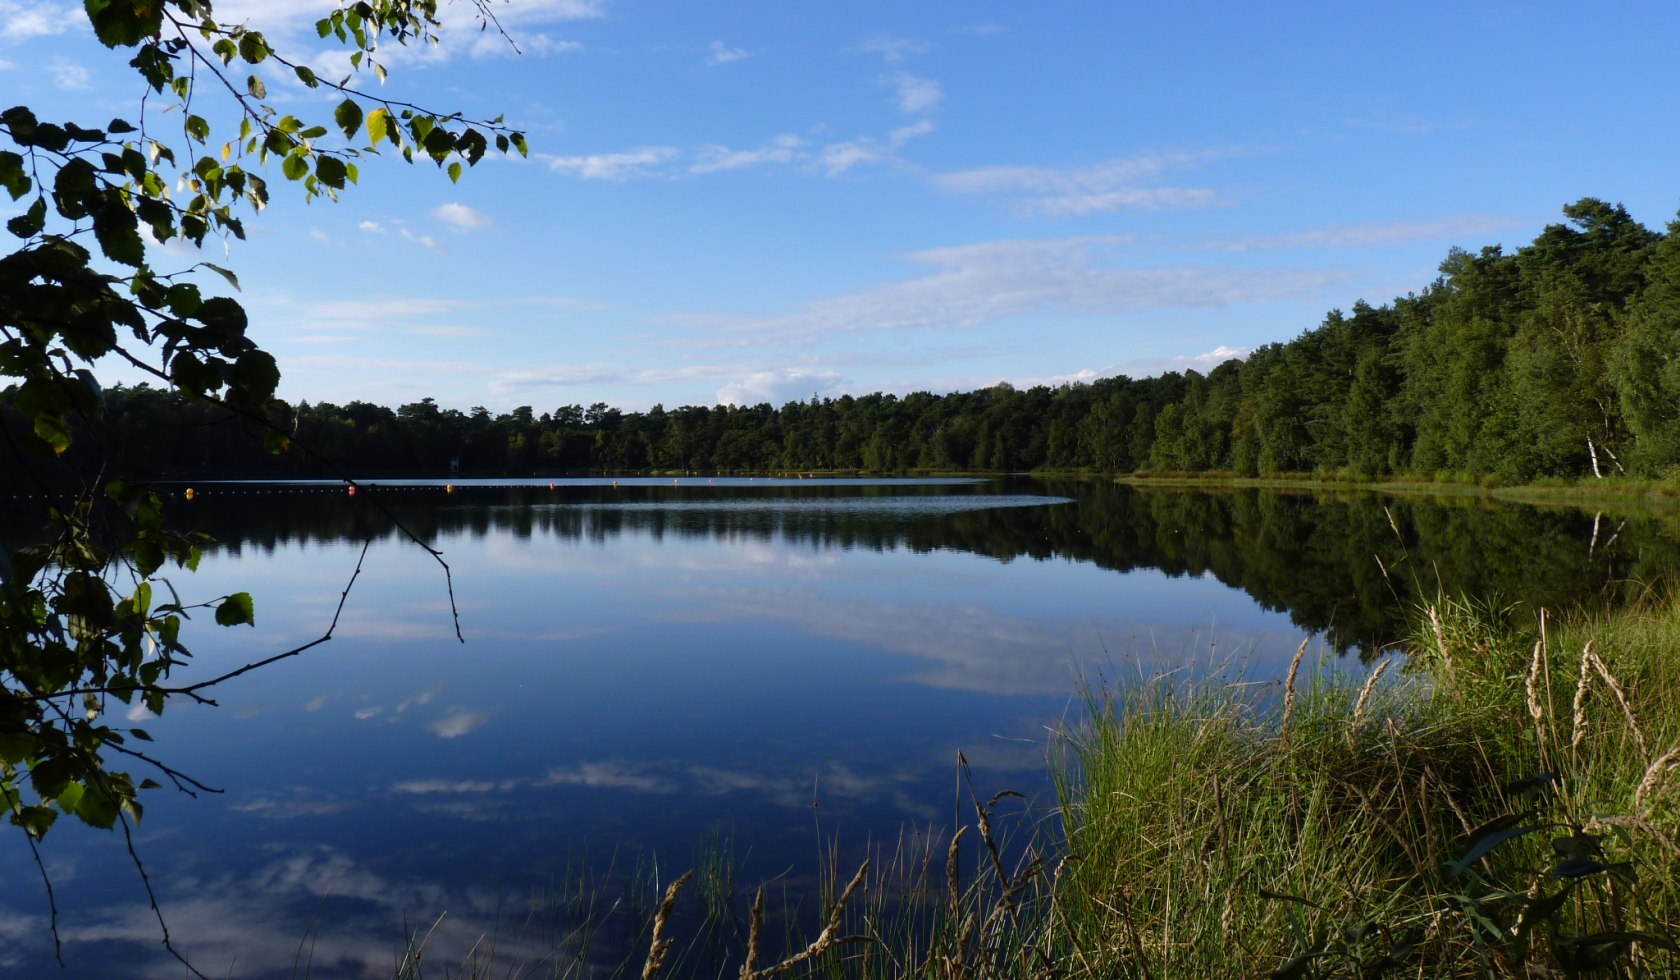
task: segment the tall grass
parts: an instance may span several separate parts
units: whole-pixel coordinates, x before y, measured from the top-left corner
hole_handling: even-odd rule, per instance
[[[1312,669],[1270,699],[1234,683],[1164,681],[1095,697],[1090,724],[1074,735],[1058,773],[1072,872],[1060,885],[1053,931],[1063,960],[1089,976],[1235,976],[1275,970],[1279,976],[1570,976],[1592,968],[1632,975],[1670,975],[1680,966],[1672,940],[1680,934],[1680,775],[1680,603],[1657,604],[1588,621],[1512,623],[1513,611],[1443,601],[1427,610],[1399,680],[1379,686]]]

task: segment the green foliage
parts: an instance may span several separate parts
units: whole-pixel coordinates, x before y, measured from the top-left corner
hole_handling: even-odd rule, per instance
[[[14,246],[0,258],[0,419],[8,479],[31,482],[53,502],[41,532],[0,564],[0,793],[11,822],[37,842],[63,812],[102,829],[140,819],[139,791],[159,784],[135,780],[122,768],[145,764],[187,792],[204,787],[133,747],[150,737],[141,729],[106,723],[112,701],[161,713],[173,696],[209,701],[200,691],[234,674],[188,684],[174,677],[189,658],[184,633],[193,610],[211,609],[219,627],[254,624],[253,598],[243,591],[201,603],[184,603],[168,576],[195,568],[207,538],[168,529],[160,496],[143,486],[110,478],[89,431],[105,423],[111,402],[90,367],[100,358],[116,358],[150,374],[179,405],[208,406],[237,420],[271,452],[287,450],[294,420],[290,407],[274,399],[280,368],[248,335],[248,315],[237,300],[204,292],[200,280],[210,272],[237,290],[236,275],[208,261],[168,270],[166,245],[244,238],[244,216],[268,206],[274,169],[305,198],[334,197],[357,181],[357,160],[384,147],[431,160],[455,179],[490,150],[526,152],[524,137],[499,121],[475,122],[390,101],[361,87],[362,72],[386,76],[373,57],[379,43],[431,42],[438,23],[435,0],[362,0],[335,11],[321,22],[321,35],[349,47],[356,71],[334,84],[279,52],[256,29],[217,21],[207,0],[87,0],[84,10],[99,41],[123,53],[148,90],[133,119],[51,122],[23,104],[0,110],[0,186],[22,212],[5,223]],[[272,61],[310,88],[331,88],[342,96],[329,126],[280,111],[250,68]],[[181,120],[178,135],[165,142],[153,116],[163,111]],[[213,119],[234,120],[224,133]]]

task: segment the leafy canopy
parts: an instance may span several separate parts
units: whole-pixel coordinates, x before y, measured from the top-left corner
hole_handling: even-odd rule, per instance
[[[489,153],[527,152],[524,136],[498,119],[476,121],[389,99],[360,87],[367,75],[386,80],[377,56],[381,44],[435,43],[437,0],[369,0],[342,5],[316,23],[317,34],[348,53],[350,72],[335,83],[283,55],[260,30],[217,21],[209,0],[85,0],[85,14],[102,44],[125,53],[147,90],[132,119],[49,121],[22,104],[0,111],[0,187],[23,211],[5,224],[16,245],[0,262],[0,453],[29,472],[53,501],[41,536],[0,563],[0,797],[11,821],[37,842],[63,813],[104,829],[141,818],[138,791],[158,784],[122,770],[140,764],[187,792],[204,787],[136,747],[151,739],[143,729],[106,723],[111,700],[161,713],[173,696],[211,702],[203,691],[255,665],[190,684],[172,683],[171,674],[189,658],[182,632],[194,609],[207,609],[224,628],[254,623],[253,599],[240,592],[194,605],[181,600],[165,573],[196,568],[207,539],[168,529],[159,495],[144,486],[68,473],[69,449],[84,421],[99,415],[104,399],[95,364],[112,357],[145,371],[188,399],[212,401],[233,411],[276,453],[289,449],[290,409],[275,399],[279,367],[249,336],[247,312],[235,298],[207,294],[197,280],[208,270],[237,290],[235,273],[205,260],[176,270],[158,268],[161,245],[244,238],[244,219],[268,206],[273,172],[308,198],[335,198],[359,181],[358,160],[387,152],[432,161],[454,180]],[[307,89],[331,91],[320,120],[281,112],[269,100],[266,81],[285,72]],[[475,0],[484,27],[496,23],[482,0]]]

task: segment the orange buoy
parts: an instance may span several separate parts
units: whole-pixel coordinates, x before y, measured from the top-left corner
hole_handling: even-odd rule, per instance
[[[193,500],[196,494],[194,488],[188,487],[184,492],[185,499],[189,501]]]
[[[453,484],[446,484],[446,493],[452,494],[455,490]]]

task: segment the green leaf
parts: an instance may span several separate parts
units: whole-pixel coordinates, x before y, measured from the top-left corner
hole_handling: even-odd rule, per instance
[[[1581,857],[1575,857],[1561,861],[1551,869],[1550,876],[1554,878],[1580,878],[1590,876],[1608,870],[1609,866],[1591,858]]]
[[[280,377],[280,372],[272,355],[260,350],[249,350],[237,356],[231,374],[231,382],[238,388],[243,399],[266,401],[276,388]]]
[[[137,268],[143,263],[145,255],[144,244],[138,232],[138,222],[135,213],[120,205],[102,207],[93,217],[94,232],[104,254],[114,261]]]
[[[61,756],[56,756],[39,761],[31,767],[30,775],[31,783],[38,794],[45,799],[56,798],[70,782],[75,768],[71,761]]]
[[[121,802],[101,781],[87,786],[78,803],[76,815],[86,823],[97,828],[110,829],[115,825],[119,813]]]
[[[347,98],[334,109],[334,121],[344,133],[347,139],[353,139],[360,127],[363,120],[363,113],[361,107],[353,100]]]
[[[1548,920],[1558,912],[1573,890],[1575,882],[1569,881],[1555,894],[1549,896],[1542,894],[1529,901],[1522,911],[1516,934],[1519,938],[1532,931],[1537,924]]]
[[[266,59],[272,51],[261,34],[250,30],[240,37],[239,42],[240,55],[246,62],[255,65]]]
[[[267,95],[266,90],[266,86],[257,74],[251,74],[247,80],[247,89],[252,96],[257,99],[265,99]]]
[[[84,8],[99,40],[107,47],[132,47],[160,33],[165,5],[161,3],[136,3],[131,0],[84,0]]]
[[[1314,961],[1327,955],[1326,951],[1320,950],[1295,957],[1285,962],[1269,975],[1274,980],[1296,980],[1308,975],[1308,971]]]
[[[1482,833],[1474,837],[1471,847],[1460,859],[1446,865],[1448,877],[1455,877],[1463,872],[1499,845],[1505,842],[1525,835],[1541,829],[1539,825],[1527,825],[1525,826],[1503,828]]]
[[[307,87],[312,89],[317,87],[319,83],[315,73],[309,68],[302,65],[297,65],[294,69],[297,78]]]
[[[24,214],[7,221],[7,230],[17,237],[27,239],[37,234],[44,228],[46,212],[46,202],[44,197],[38,197]]]
[[[458,182],[463,170],[461,162],[451,162],[447,168],[448,175],[452,182]]]
[[[12,151],[0,151],[0,187],[5,187],[12,199],[17,201],[33,187],[31,179],[25,170],[22,156]]]
[[[208,262],[202,262],[201,265],[217,273],[230,283],[236,290],[241,288],[236,275],[230,270],[215,264]]]
[[[74,813],[85,792],[85,788],[81,783],[71,782],[64,787],[57,796],[56,802],[65,813]]]
[[[295,181],[303,178],[309,174],[309,166],[306,153],[300,148],[287,154],[282,160],[282,173],[287,179]]]
[[[316,160],[316,176],[323,183],[336,189],[344,189],[347,176],[347,170],[344,162],[334,157],[322,156]]]
[[[252,598],[248,593],[240,592],[228,596],[216,607],[215,618],[217,624],[223,626],[254,625],[254,606]]]
[[[40,439],[56,454],[61,454],[68,449],[72,441],[72,434],[63,417],[55,415],[39,415],[34,418],[33,433]]]
[[[43,837],[58,817],[57,811],[45,806],[31,806],[16,810],[11,818],[13,823],[24,828],[37,840]]]

